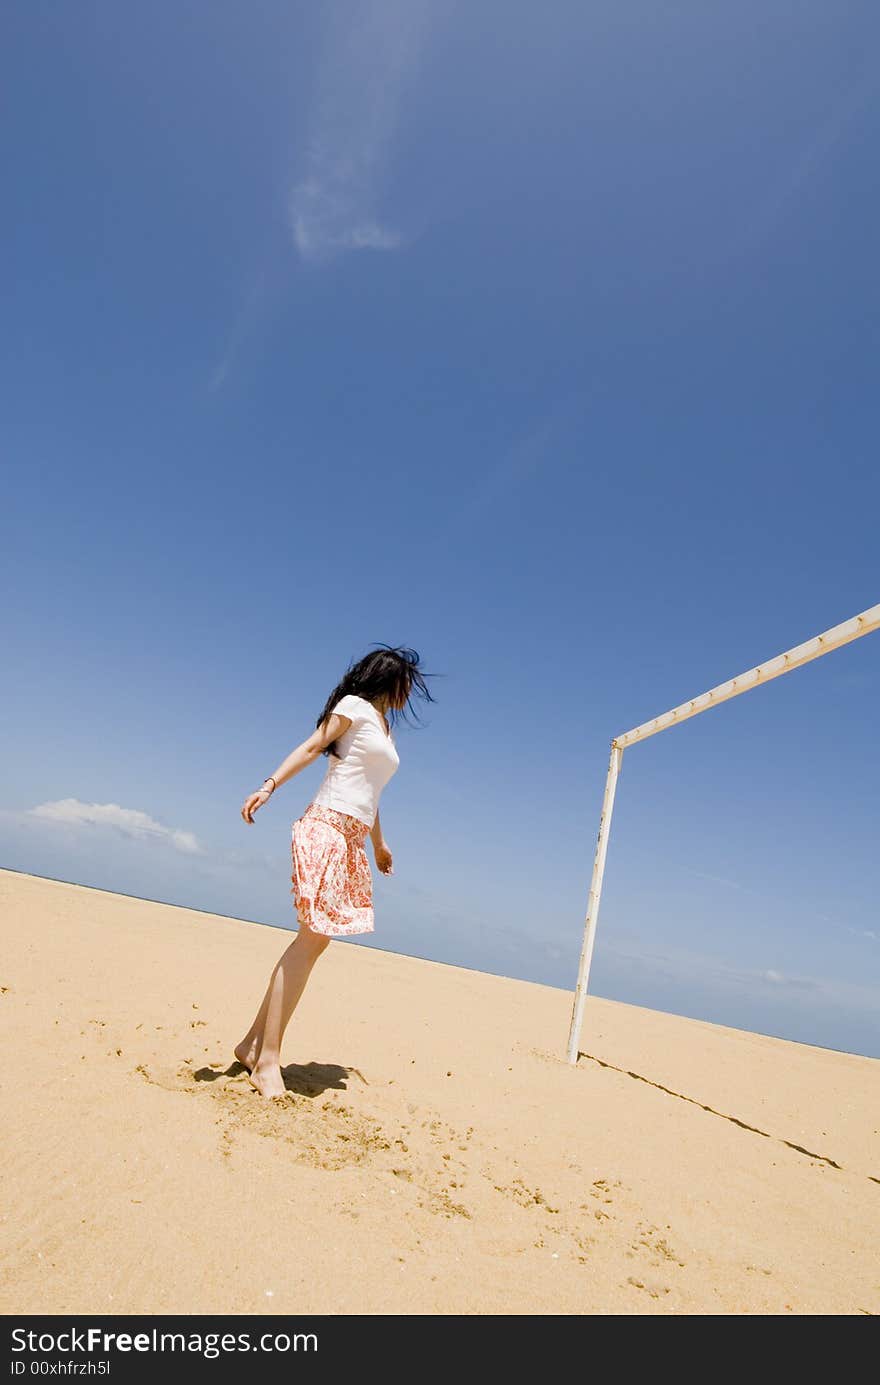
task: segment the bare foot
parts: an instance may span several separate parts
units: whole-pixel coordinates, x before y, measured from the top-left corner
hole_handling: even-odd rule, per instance
[[[235,1047],[234,1052],[236,1059],[250,1072],[253,1068],[256,1058],[256,1051],[257,1049],[256,1038],[249,1043],[244,1039]]]
[[[276,1063],[275,1065],[259,1063],[249,1075],[250,1084],[263,1096],[272,1098],[287,1096],[287,1091],[281,1073],[280,1066]]]

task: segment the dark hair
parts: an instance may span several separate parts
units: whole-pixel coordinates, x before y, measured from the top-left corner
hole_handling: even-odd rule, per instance
[[[371,702],[384,695],[393,704],[388,713],[391,725],[396,724],[397,717],[412,709],[410,700],[413,692],[426,701],[434,701],[424,679],[435,676],[419,670],[419,654],[411,648],[381,645],[350,666],[342,679],[332,691],[316,723],[316,728],[320,728],[328,719],[338,701],[346,695],[357,695]],[[327,755],[334,753],[335,741],[322,751]]]

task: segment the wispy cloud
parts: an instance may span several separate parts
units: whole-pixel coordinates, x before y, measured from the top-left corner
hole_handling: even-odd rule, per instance
[[[859,80],[850,84],[834,104],[807,144],[802,148],[787,172],[764,201],[753,210],[748,240],[757,241],[773,232],[791,202],[809,180],[813,178],[828,159],[854,119],[861,111],[873,92],[873,77],[866,75]]]
[[[163,843],[186,854],[201,854],[202,848],[193,833],[165,826],[142,811],[123,807],[114,803],[105,804],[85,803],[73,798],[43,803],[28,810],[26,816],[54,823],[97,829],[110,829],[139,840],[152,840]]]
[[[771,908],[775,899],[764,885],[758,890],[733,879],[688,867],[684,867],[685,874],[761,900],[766,908]],[[812,908],[809,912],[803,908],[800,916],[812,918],[817,922],[835,929],[841,929],[854,936],[874,941],[880,941],[880,933],[874,930],[853,926],[842,921],[837,917]],[[776,980],[777,976],[771,971],[763,973],[765,979]]]
[[[880,934],[876,930],[868,929],[863,929],[848,927],[847,931],[858,937],[867,939],[874,942],[880,942]]]
[[[747,983],[754,980],[767,982],[774,986],[790,986],[803,990],[815,991],[820,983],[811,978],[792,976],[773,969],[767,969],[758,973],[746,971],[739,973],[732,973],[732,975],[738,975],[740,979]]]
[[[783,990],[793,998],[800,996],[806,1004],[846,1006],[875,1013],[880,995],[877,985],[859,983],[829,976],[812,976],[765,967],[740,967],[720,957],[679,949],[655,948],[647,941],[633,937],[606,941],[604,946],[607,956],[635,975],[661,976],[679,983],[690,983],[748,995],[755,999]]]
[[[512,502],[525,505],[529,486],[562,488],[564,472],[583,460],[576,443],[590,408],[602,389],[602,382],[597,377],[583,394],[559,396],[544,416],[536,420],[533,426],[499,456],[488,458],[484,467],[476,470],[467,490],[456,500],[455,509],[436,530],[435,542],[447,551],[451,536],[463,534],[467,529],[483,523],[487,515],[497,517],[498,506]]]
[[[245,295],[243,304],[237,319],[228,335],[222,355],[211,374],[208,385],[209,392],[214,393],[221,389],[225,383],[244,339],[254,324],[267,288],[268,277],[265,270],[261,268],[254,277]]]
[[[766,891],[756,890],[730,878],[684,866],[684,871],[689,875],[727,888],[761,898],[766,898]]]
[[[318,76],[315,102],[309,126],[304,173],[292,191],[290,206],[291,227],[296,248],[305,260],[316,261],[353,250],[391,250],[403,243],[400,232],[381,223],[376,206],[383,173],[398,124],[402,98],[418,64],[427,27],[428,7],[426,0],[373,0],[373,4],[338,14],[326,10],[329,32],[326,57]]]
[[[457,521],[461,524],[492,511],[500,499],[513,493],[527,484],[531,479],[554,461],[553,446],[559,427],[558,409],[538,423],[533,430],[523,437],[505,454],[490,464],[482,475],[477,478],[470,496],[458,506]]]

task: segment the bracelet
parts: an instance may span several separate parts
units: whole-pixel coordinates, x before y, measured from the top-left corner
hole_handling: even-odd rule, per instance
[[[271,791],[267,791],[271,794],[275,789],[277,787],[276,782],[273,776],[268,776],[263,782],[264,784],[271,780],[273,787]],[[265,792],[265,790],[261,788],[260,793]]]

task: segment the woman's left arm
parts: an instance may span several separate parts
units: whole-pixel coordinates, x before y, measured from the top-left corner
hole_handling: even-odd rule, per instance
[[[377,811],[374,823],[370,831],[370,835],[373,846],[374,854],[378,869],[384,874],[393,874],[392,855],[384,840],[378,811]]]

